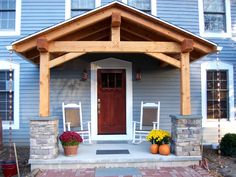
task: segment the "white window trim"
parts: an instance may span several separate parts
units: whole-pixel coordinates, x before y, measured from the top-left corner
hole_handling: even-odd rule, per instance
[[[226,19],[226,32],[224,33],[217,33],[209,32],[205,32],[204,17],[203,0],[198,0],[199,16],[199,30],[200,36],[205,37],[213,37],[228,38],[232,36],[231,31],[231,11],[230,0],[225,0]]]
[[[65,19],[67,19],[71,18],[71,0],[65,0]],[[151,13],[152,15],[157,16],[157,0],[151,0]],[[101,0],[95,0],[95,8],[100,7],[101,5]],[[123,0],[121,1],[125,4],[127,4],[127,1],[129,0]]]
[[[235,121],[234,114],[234,92],[233,65],[228,64],[223,62],[219,62],[219,66],[217,66],[217,62],[215,61],[209,61],[201,64],[201,86],[202,104],[202,109],[203,123],[203,127],[217,127],[218,123],[218,120],[215,120],[207,119],[207,85],[206,80],[207,82],[207,76],[206,74],[207,70],[216,70],[218,69],[223,70],[227,70],[228,72],[228,78],[229,96],[229,120],[230,122],[234,122]],[[226,120],[221,120],[221,122],[229,122]]]
[[[14,71],[14,77],[13,75],[14,81],[14,121],[12,123],[12,129],[19,129],[19,92],[20,74],[20,68],[19,64],[10,62],[8,61],[0,61],[0,70],[9,70],[11,66]],[[2,121],[3,130],[4,129],[9,129],[9,121]]]
[[[94,140],[131,140],[132,138],[132,131],[133,111],[133,107],[132,76],[132,63],[114,58],[109,58],[97,61],[91,63],[91,132],[91,139]],[[98,135],[97,106],[97,70],[99,69],[125,69],[126,71],[126,134],[124,135]]]
[[[0,36],[11,36],[20,35],[21,29],[21,0],[16,0],[16,6],[15,21],[15,30],[7,31],[1,31],[0,29]]]

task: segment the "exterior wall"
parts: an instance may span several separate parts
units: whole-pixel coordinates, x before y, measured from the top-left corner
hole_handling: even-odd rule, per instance
[[[119,55],[118,58],[133,61],[137,58],[145,59],[133,62],[133,76],[135,73],[136,69],[140,69],[142,73],[142,81],[133,81],[133,99],[134,107],[133,114],[136,121],[139,117],[140,103],[142,100],[146,101],[161,100],[161,120],[160,127],[164,129],[170,130],[171,122],[169,115],[179,113],[179,71],[168,67],[164,68],[159,68],[158,62],[149,58],[142,56],[135,56],[131,57],[126,55]],[[85,119],[90,119],[90,81],[80,81],[81,73],[86,68],[89,72],[89,63],[84,59],[91,61],[91,55],[87,55],[83,60],[76,65],[69,63],[65,65],[65,68],[61,67],[51,70],[51,112],[53,116],[59,117],[60,130],[62,129],[61,112],[61,101],[68,102],[82,100],[83,114]],[[13,41],[39,30],[64,20],[65,18],[65,0],[56,0],[52,1],[44,0],[22,0],[21,36],[0,36],[0,60],[5,60],[9,58],[9,54],[5,47],[9,45]],[[38,67],[13,54],[14,61],[20,64],[20,130],[13,130],[13,137],[15,142],[19,144],[29,143],[29,122],[30,118],[38,116],[39,98],[39,71]],[[162,19],[186,29],[194,33],[199,34],[198,16],[198,0],[169,1],[163,0],[157,0],[157,16]],[[232,26],[233,39],[209,39],[224,47],[220,55],[220,60],[234,65],[234,78],[236,78],[236,41],[236,0],[231,0]],[[210,57],[191,64],[191,97],[193,114],[201,114],[201,62],[215,59],[215,54]],[[204,137],[212,137],[208,141],[215,137],[216,128],[206,128],[204,131]],[[8,142],[8,131],[4,129],[4,143]],[[70,65],[74,66],[73,70],[65,69]],[[111,0],[102,0],[103,4]],[[234,87],[236,91],[236,83]],[[225,129],[228,129],[227,125]]]
[[[15,36],[0,36],[0,60],[8,60],[10,56],[5,46],[8,46],[14,41],[25,36],[47,27],[64,20],[65,11],[64,10],[65,4],[65,0],[56,0],[52,1],[42,0],[22,0],[22,6],[21,13],[22,11],[21,22],[21,35]],[[38,116],[39,100],[39,67],[34,65],[14,54],[13,55],[13,61],[20,64],[20,128],[17,130],[13,130],[13,138],[17,145],[29,144],[29,130],[30,118]],[[3,130],[3,144],[7,145],[9,141],[9,135],[8,130]]]
[[[232,16],[231,14],[232,28],[232,34],[234,38],[234,42],[235,41],[236,33],[236,0],[231,0],[231,12]]]

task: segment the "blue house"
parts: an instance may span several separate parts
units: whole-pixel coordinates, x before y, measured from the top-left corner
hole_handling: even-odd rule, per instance
[[[92,140],[132,140],[132,121],[139,119],[141,101],[161,101],[160,128],[171,131],[171,120],[170,115],[180,114],[184,116],[197,115],[202,115],[203,143],[217,143],[217,136],[218,118],[221,118],[221,135],[228,132],[235,132],[234,128],[236,124],[234,99],[236,44],[236,0],[185,0],[181,1],[151,0],[125,0],[113,2],[106,0],[90,0],[86,1],[74,0],[35,1],[31,0],[1,0],[0,5],[0,113],[3,124],[3,132],[4,142],[8,142],[9,116],[9,68],[13,69],[13,117],[12,125],[14,141],[20,145],[29,144],[30,119],[34,117],[57,117],[59,121],[59,131],[62,132],[62,102],[72,103],[81,101],[83,109],[83,119],[92,121]],[[103,118],[98,119],[98,94],[102,95],[98,88],[106,83],[101,78],[122,86],[122,91],[115,96],[112,103],[103,106],[109,107],[116,114],[120,113],[124,116],[120,122],[114,119],[111,124],[118,127],[107,131],[98,126],[105,127]],[[217,69],[221,72],[220,83],[220,116],[217,105]],[[84,80],[83,75],[89,75]],[[137,75],[142,77],[136,80]]]

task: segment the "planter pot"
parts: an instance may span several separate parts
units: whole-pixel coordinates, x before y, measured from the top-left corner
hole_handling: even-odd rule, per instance
[[[166,144],[162,144],[164,145],[160,145],[159,148],[159,153],[162,155],[169,155],[170,153],[170,145]]]
[[[63,146],[64,151],[64,155],[67,156],[73,156],[77,155],[78,145],[74,145],[76,146]]]
[[[5,177],[11,177],[15,175],[17,175],[17,169],[16,162],[14,160],[11,160],[7,161],[3,161],[1,164],[2,172],[4,176]]]
[[[153,154],[157,154],[158,152],[158,145],[156,144],[151,144],[150,148],[150,152]]]

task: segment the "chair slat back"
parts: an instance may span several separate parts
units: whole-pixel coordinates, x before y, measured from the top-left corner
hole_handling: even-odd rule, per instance
[[[144,107],[143,110],[143,126],[153,126],[153,122],[157,122],[157,118],[158,110],[157,108],[148,108]]]
[[[80,109],[78,108],[65,108],[65,121],[67,122],[71,122],[71,124],[70,124],[72,128],[75,127],[80,127]]]
[[[157,122],[157,128],[159,129],[160,106],[160,101],[153,103],[144,103],[142,100],[141,105],[140,124],[140,129],[145,130],[151,130],[153,127],[153,122]]]
[[[83,130],[82,114],[82,110],[81,103],[80,101],[79,104],[73,104],[75,103],[70,104],[66,104],[62,103],[63,121],[64,132],[65,130],[66,132],[66,128],[65,124],[68,122],[70,122],[71,129],[72,128],[78,128],[79,130]]]

